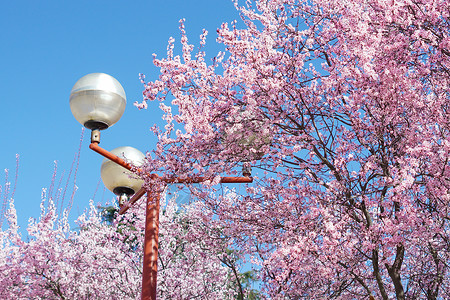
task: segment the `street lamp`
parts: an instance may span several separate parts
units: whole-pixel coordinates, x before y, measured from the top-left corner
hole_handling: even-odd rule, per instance
[[[273,140],[272,132],[269,125],[265,123],[262,117],[244,108],[240,108],[235,113],[225,119],[227,122],[223,129],[221,137],[221,141],[226,149],[234,149],[233,145],[239,145],[238,150],[231,150],[233,157],[242,163],[242,174],[245,176],[251,176],[251,161],[260,161],[266,153],[264,148],[271,145]]]
[[[120,119],[124,112],[126,104],[126,95],[124,90],[120,83],[113,77],[107,74],[101,73],[91,73],[79,79],[73,87],[70,96],[70,106],[72,113],[78,122],[87,128],[92,130],[94,129],[103,130],[113,125]]]
[[[124,113],[126,102],[126,95],[120,83],[112,76],[102,73],[92,73],[83,77],[76,82],[70,94],[70,107],[75,118],[84,126],[92,131],[90,149],[105,157],[101,167],[101,176],[105,186],[119,196],[120,214],[124,213],[138,200],[147,193],[146,217],[144,241],[144,251],[141,298],[156,300],[158,242],[159,220],[159,207],[160,191],[146,190],[143,186],[142,176],[146,175],[150,178],[158,180],[164,184],[175,183],[198,183],[203,182],[212,178],[197,177],[181,179],[177,178],[165,178],[155,174],[146,174],[138,167],[144,163],[145,155],[138,150],[131,147],[121,147],[108,151],[100,147],[100,130],[104,130],[116,123]],[[248,165],[243,169],[244,177],[221,177],[220,183],[249,183],[253,182],[250,169]]]
[[[144,183],[142,179],[138,178],[133,174],[118,164],[106,158],[102,161],[101,170],[101,177],[105,186],[116,195],[119,196],[119,205],[123,205],[128,200],[130,196],[134,194],[141,188]],[[120,147],[110,151],[111,153],[130,162],[136,166],[140,166],[144,163],[145,155],[140,151],[132,147],[124,146],[126,147]]]

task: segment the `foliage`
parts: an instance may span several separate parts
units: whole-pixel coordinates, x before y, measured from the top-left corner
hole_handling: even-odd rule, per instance
[[[148,100],[159,100],[167,124],[163,129],[153,128],[159,140],[156,150],[145,166],[145,171],[162,173],[167,177],[205,176],[212,179],[194,193],[215,214],[206,218],[208,227],[221,229],[221,237],[230,239],[242,255],[248,255],[261,266],[260,278],[267,296],[278,298],[328,298],[361,299],[373,296],[378,299],[450,298],[449,262],[450,244],[449,234],[450,168],[448,159],[450,150],[449,120],[450,86],[450,3],[446,0],[247,0],[245,4],[235,1],[244,23],[223,24],[218,30],[218,41],[226,49],[207,63],[203,49],[207,32],[202,33],[198,52],[188,41],[183,20],[181,24],[181,57],[174,54],[174,39],[169,40],[167,58],[153,60],[161,72],[159,79],[145,83],[144,101],[135,105],[146,109]],[[255,182],[240,194],[214,193],[219,174],[236,174],[239,167],[249,159],[256,170]],[[147,178],[147,184],[155,184],[155,179]],[[242,146],[249,139],[251,146]]]
[[[98,208],[97,208],[100,212],[102,218],[102,222],[104,222],[109,225],[111,225],[113,224],[115,219],[117,216],[119,210],[115,206],[111,205],[107,206],[98,206]]]
[[[253,289],[253,285],[258,283],[258,279],[254,270],[250,270],[242,273],[239,272],[240,258],[239,252],[228,249],[218,257],[222,263],[231,270],[232,274],[229,286],[233,288],[236,287],[237,291],[236,299],[242,300],[243,299],[254,300],[261,299],[262,296],[257,289]]]

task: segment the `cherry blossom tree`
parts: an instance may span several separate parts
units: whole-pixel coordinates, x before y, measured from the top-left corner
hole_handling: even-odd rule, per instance
[[[449,120],[450,86],[450,3],[446,0],[250,0],[234,2],[242,17],[242,21],[223,24],[217,31],[217,41],[224,49],[210,61],[204,50],[207,32],[201,33],[198,51],[188,41],[183,19],[181,23],[181,53],[177,55],[174,38],[169,40],[167,58],[154,58],[154,63],[161,71],[158,79],[145,83],[144,100],[136,105],[146,109],[149,100],[159,100],[167,125],[163,128],[153,128],[159,139],[157,148],[144,169],[149,172],[159,172],[169,177],[205,176],[211,180],[192,192],[215,216],[206,218],[205,222],[255,263],[261,265],[260,277],[266,297],[297,299],[302,298],[383,299],[450,298],[449,262],[450,244],[449,234],[450,168],[448,159],[450,150]],[[252,163],[255,181],[244,189],[219,193],[218,174],[239,174],[240,166]],[[147,178],[148,185],[156,183]]]
[[[57,209],[51,201],[44,199],[41,206],[42,212],[39,221],[30,220],[28,228],[28,240],[24,241],[20,234],[16,219],[16,212],[12,201],[7,212],[8,230],[0,232],[0,298],[7,299],[140,299],[142,267],[142,253],[145,215],[143,205],[138,205],[123,217],[116,217],[111,224],[103,221],[102,216],[91,200],[89,210],[77,219],[79,230],[71,230],[66,213],[61,217],[56,214]],[[163,299],[231,299],[238,294],[235,286],[229,284],[234,276],[221,260],[228,245],[220,239],[205,239],[206,232],[212,228],[205,229],[198,217],[205,215],[198,212],[204,209],[196,205],[179,208],[173,198],[167,202],[163,201],[164,212],[160,215],[160,243],[158,285],[158,298]]]

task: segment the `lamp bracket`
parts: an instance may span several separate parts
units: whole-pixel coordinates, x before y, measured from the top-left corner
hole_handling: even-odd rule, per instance
[[[244,162],[242,168],[242,172],[243,176],[248,177],[250,177],[252,172],[251,164],[248,162]]]
[[[93,129],[91,132],[91,143],[95,143],[99,144],[100,142],[100,130],[98,129]]]

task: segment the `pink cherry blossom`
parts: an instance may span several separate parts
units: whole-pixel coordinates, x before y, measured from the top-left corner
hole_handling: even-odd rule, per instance
[[[206,176],[212,180],[219,174],[238,174],[243,163],[252,162],[255,182],[247,188],[237,187],[233,192],[212,182],[191,191],[208,210],[203,222],[210,228],[221,228],[221,235],[259,266],[262,289],[267,297],[282,299],[368,299],[370,295],[378,299],[450,298],[449,253],[449,217],[450,183],[449,153],[450,51],[449,1],[443,0],[351,0],[251,0],[234,2],[243,17],[240,22],[224,23],[217,31],[217,42],[225,49],[208,63],[202,48],[196,53],[188,42],[184,20],[181,21],[181,50],[171,39],[166,58],[155,58],[154,63],[160,70],[160,78],[145,83],[143,107],[150,101],[160,101],[167,124],[164,128],[152,127],[160,142],[145,167],[147,172],[158,172],[168,177]],[[244,111],[249,120],[241,120]]]
[[[97,208],[91,201],[89,210],[78,218],[79,229],[70,229],[67,214],[60,216],[56,215],[56,208],[51,200],[44,200],[41,206],[42,212],[39,220],[30,220],[27,240],[20,236],[16,220],[16,212],[12,201],[7,212],[8,230],[0,232],[0,299],[140,299],[141,288],[142,262],[145,209],[141,205],[132,208],[130,213],[114,220],[112,224],[104,223]],[[227,299],[236,294],[236,287],[230,284],[233,275],[227,266],[221,263],[223,253],[229,245],[224,241],[215,238],[212,227],[205,229],[198,217],[200,208],[196,205],[180,208],[171,197],[167,202],[163,200],[164,209],[160,217],[160,243],[158,285],[158,299]]]

